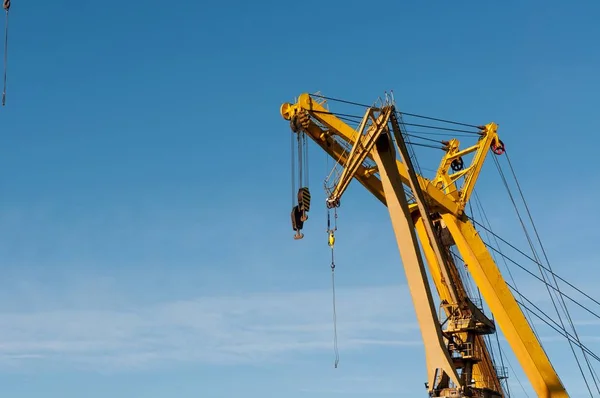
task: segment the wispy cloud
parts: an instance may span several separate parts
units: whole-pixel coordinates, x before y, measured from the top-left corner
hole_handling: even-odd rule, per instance
[[[193,299],[134,305],[125,301],[117,305],[107,297],[105,309],[83,309],[80,305],[65,305],[59,310],[48,309],[16,313],[6,312],[0,313],[0,366],[20,368],[50,364],[114,371],[145,368],[182,362],[229,365],[281,361],[295,361],[300,355],[333,351],[332,291],[324,290],[309,291],[263,293],[239,295],[204,296]],[[338,337],[340,350],[347,353],[357,349],[371,349],[381,346],[396,347],[421,346],[422,342],[409,293],[404,285],[371,287],[337,288]],[[93,307],[97,308],[101,300],[95,300]],[[78,300],[79,292],[70,300]],[[543,341],[552,342],[549,335]]]
[[[261,361],[278,361],[296,354],[332,349],[332,322],[331,291],[309,291],[307,292],[259,294],[244,296],[203,297],[191,300],[167,302],[121,310],[66,310],[0,314],[0,366],[42,364],[47,361],[104,369],[121,369],[145,367],[172,362],[193,361],[214,364],[234,364]],[[370,288],[338,289],[338,328],[340,348],[346,351],[361,347],[377,345],[422,345],[417,325],[402,321],[412,310],[412,306],[398,306],[398,301],[408,298],[406,289],[400,286],[387,286]]]

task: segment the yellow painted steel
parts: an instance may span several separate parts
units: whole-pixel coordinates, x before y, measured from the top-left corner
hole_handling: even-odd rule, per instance
[[[439,267],[440,271],[449,293],[450,303],[459,303],[457,288],[455,285],[455,281],[451,278],[449,269],[447,265],[446,257],[438,238],[434,231],[434,226],[431,217],[431,212],[428,208],[424,194],[418,182],[418,175],[415,170],[406,145],[402,137],[398,121],[395,114],[391,118],[392,133],[397,146],[401,161],[413,172],[409,173],[409,185],[413,193],[418,211],[421,217],[428,240],[430,244],[429,246],[433,251],[435,256],[434,258]]]
[[[460,204],[460,208],[464,209],[469,199],[490,147],[493,145],[498,145],[500,141],[497,134],[497,126],[494,122],[486,125],[477,144],[462,150],[459,149],[460,142],[456,139],[452,139],[446,146],[446,155],[443,157],[433,182],[436,187],[445,191],[447,195]],[[475,152],[471,165],[455,173],[449,174],[449,170],[453,161]],[[464,178],[461,191],[457,190],[455,182],[461,178]]]
[[[333,141],[331,135],[334,134],[352,145],[358,138],[358,132],[331,113],[318,102],[312,99],[309,94],[304,93],[300,95],[296,104],[284,103],[279,110],[284,119],[289,120],[303,111],[308,113],[311,118],[304,127],[307,134],[337,161],[347,160],[347,153],[341,145]],[[459,204],[434,187],[430,180],[419,176],[419,181],[422,188],[427,194],[434,205],[442,210],[455,214],[459,214]],[[381,182],[378,178],[371,178],[377,170],[365,170],[364,167],[359,167],[355,175],[357,179],[379,198],[384,198]],[[406,166],[397,160],[397,168],[403,182],[408,184],[409,178]],[[318,126],[314,121],[318,121],[322,126]],[[370,153],[367,158],[374,159]]]
[[[480,290],[483,297],[494,315],[496,320],[520,363],[538,397],[547,398],[569,397],[565,389],[519,306],[486,247],[473,225],[467,219],[458,219],[449,213],[442,216],[451,233],[460,252],[468,266],[469,271]]]
[[[437,291],[439,297],[442,302],[451,302],[451,296],[447,285],[443,278],[440,270],[441,268],[432,249],[432,244],[425,229],[422,218],[415,212],[412,217],[416,219],[415,225],[418,236],[421,242],[421,246],[427,262],[429,271]],[[493,365],[492,359],[482,336],[476,336],[475,339],[478,346],[482,348],[482,361],[473,365],[473,376],[476,388],[487,388],[496,391],[501,391],[500,381]],[[450,264],[450,274],[455,283],[458,292],[459,300],[463,300],[468,296],[463,285],[460,281],[460,277],[455,265],[452,261]],[[445,305],[443,308],[447,317],[451,315],[451,308]],[[464,340],[467,333],[462,333],[460,337]]]
[[[349,162],[345,163],[345,166],[341,173],[339,180],[336,184],[327,201],[332,205],[338,203],[343,193],[347,188],[354,177],[358,168],[364,161],[370,153],[374,146],[376,141],[386,129],[393,109],[390,107],[382,111],[379,116],[375,119],[372,109],[368,111],[362,121],[357,132],[355,140],[351,150],[348,155]],[[373,122],[365,135],[362,134],[370,118]]]
[[[432,181],[417,175],[418,182],[431,212],[438,212],[447,226],[458,249],[468,265],[468,269],[527,376],[538,397],[550,398],[569,397],[565,389],[483,242],[473,226],[463,213],[466,204],[472,192],[490,146],[500,145],[495,122],[482,127],[481,138],[477,144],[464,150],[460,150],[458,140],[451,140],[446,147],[447,151],[440,164],[436,177]],[[438,262],[416,204],[411,204],[406,212],[400,197],[401,183],[411,185],[410,176],[405,164],[395,158],[381,157],[377,150],[373,150],[366,156],[378,165],[374,168],[367,168],[362,164],[354,166],[353,177],[388,208],[419,321],[427,350],[435,351],[438,328],[431,322],[432,298],[427,284],[425,269],[419,263],[420,256],[414,254],[418,235],[437,291],[442,301],[451,302],[451,291],[443,277],[442,267]],[[304,92],[295,104],[283,103],[279,111],[283,118],[290,121],[298,120],[306,134],[337,162],[345,164],[349,158],[347,149],[337,141],[341,140],[352,146],[359,140],[360,133],[345,123],[325,108],[323,100],[316,100]],[[474,365],[473,374],[477,387],[500,391],[499,382],[482,336],[475,337],[484,349],[481,362]],[[438,353],[434,354],[428,353],[428,377],[430,381],[433,366],[443,369],[453,375],[452,367],[444,363],[445,359]],[[453,160],[474,152],[472,164],[460,171],[450,174],[449,169]],[[466,295],[462,282],[455,267],[450,276],[456,285],[460,295]],[[460,177],[465,177],[462,186],[457,185]]]
[[[443,339],[441,327],[438,320],[425,270],[408,205],[400,178],[397,172],[396,160],[392,145],[388,145],[387,151],[378,148],[373,151],[375,161],[378,166],[385,195],[388,201],[387,205],[410,292],[424,343],[428,375],[428,385],[433,387],[437,369],[443,370],[457,386],[462,386],[461,382],[447,350]]]

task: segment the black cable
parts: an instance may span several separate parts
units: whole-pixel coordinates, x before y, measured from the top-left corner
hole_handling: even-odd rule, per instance
[[[291,141],[291,198],[291,205],[293,209],[296,204],[297,197],[296,186],[295,188],[296,175],[295,164],[296,166],[295,157],[295,134],[293,131],[290,135]]]
[[[367,105],[359,103],[346,100],[338,99],[321,95],[317,94],[310,94],[310,96],[312,96],[322,98],[331,101],[333,101],[363,107],[368,108],[373,106],[371,105]]]
[[[529,396],[516,372],[515,373],[513,366],[512,368],[512,364],[508,358],[507,356],[507,362],[509,366],[521,388],[526,397],[530,397]],[[501,352],[505,351],[504,350],[503,351],[500,347]],[[507,384],[508,387],[508,381],[506,384]]]
[[[2,106],[5,106],[6,100],[7,78],[7,73],[8,59],[7,61],[8,53],[8,29],[9,15],[10,1],[5,1],[4,6],[6,13],[5,31],[4,52],[4,66],[3,83],[2,102]]]
[[[362,117],[355,115],[349,115],[333,113],[338,119],[347,122],[353,126],[351,127],[357,127],[360,123],[362,121]],[[440,136],[447,137],[450,135],[447,133],[434,132],[426,131],[422,131],[406,130],[405,128],[405,134],[423,135]],[[452,137],[456,137],[473,138],[473,135],[469,133],[459,133],[457,134],[452,134]],[[425,139],[425,137],[418,137],[422,139]],[[315,111],[316,113],[320,113],[319,111]]]
[[[532,305],[552,322],[556,325],[559,326],[557,322],[555,321],[548,315],[542,310],[538,307],[525,296],[515,287],[509,283],[505,281],[508,287],[517,293],[517,295],[521,297],[526,301]],[[583,345],[590,355],[591,355],[600,362],[600,357],[594,353],[586,347],[580,342],[575,342],[577,346],[581,348]],[[528,311],[529,311],[534,315],[539,318],[539,315],[532,311],[527,307],[523,307]],[[565,334],[574,338],[570,333],[563,328],[562,330]],[[464,262],[464,260],[458,255],[455,256],[461,261]],[[522,304],[518,300],[514,299],[517,303]],[[515,262],[509,258],[508,258],[508,261]],[[534,274],[535,278],[540,278]],[[495,250],[492,246],[491,249]],[[563,337],[567,337],[564,334]],[[565,295],[567,298],[569,297]]]
[[[421,137],[415,134],[413,134],[405,132],[403,135],[411,137],[416,138],[427,141],[434,142],[439,144],[443,144],[444,143],[439,140],[437,140],[425,137]]]
[[[334,112],[313,110],[314,113],[329,114],[335,116],[339,119],[343,121],[358,125],[362,121],[362,117],[355,115],[338,113]],[[404,135],[409,136],[423,140],[439,143],[441,144],[441,140],[436,140],[424,137],[420,137],[416,134],[435,134],[437,133],[425,132],[419,132],[415,134],[411,132],[406,132],[406,128],[404,133]],[[414,145],[444,150],[444,146],[432,146],[423,144],[407,142],[410,145]],[[460,131],[462,130],[450,129],[446,129],[433,126],[413,125],[414,126],[419,126],[427,128],[438,129],[453,131]],[[414,158],[414,153],[410,156]],[[438,133],[436,134],[442,135],[442,133]],[[403,122],[402,124],[407,125]]]
[[[312,109],[310,112],[318,114],[326,114],[338,117],[338,118],[343,117],[350,118],[354,118],[358,120],[362,120],[364,116],[355,115],[342,113],[337,112],[325,111],[316,110]]]
[[[525,296],[521,295],[521,297],[530,304],[538,311],[557,327],[560,328],[560,325],[554,320],[546,313],[534,303]],[[579,347],[586,350],[595,359],[600,362],[600,357],[584,345],[580,340],[575,340],[575,344]],[[561,329],[565,334],[562,336],[568,338],[575,339],[575,337],[565,330]],[[508,286],[514,291],[518,292],[516,288],[507,283]],[[531,312],[535,315],[540,319],[542,318],[534,312]],[[522,305],[521,303],[518,304]]]
[[[573,339],[576,338],[563,328],[561,328],[559,324],[535,304],[525,296],[518,291],[515,287],[511,285],[507,282],[505,282],[509,288],[510,288],[547,318],[559,328],[557,329],[551,325],[538,314],[522,303],[515,299],[518,304],[534,315],[539,319],[543,321],[554,330],[570,341],[569,337]],[[595,359],[600,363],[600,357],[589,349],[589,348],[579,341],[573,341],[575,345],[584,350]],[[457,255],[457,258],[464,262],[464,261],[461,257]]]
[[[499,336],[498,333],[494,333],[496,340],[497,345],[503,373],[505,368],[504,364],[504,360],[502,350],[500,344]],[[508,396],[508,398],[510,398],[511,395],[509,386],[508,382],[505,382],[506,391]]]
[[[302,139],[301,135],[302,133],[301,131],[296,134],[297,142],[297,149],[298,153],[297,157],[298,161],[298,187],[299,189],[303,187],[303,183],[304,181],[303,177],[304,167],[304,157],[302,151]]]
[[[524,233],[532,251],[537,260],[537,254],[534,246],[518,208],[507,181],[496,157],[493,156],[494,162],[509,196],[521,225]],[[541,261],[536,261],[541,275],[544,281],[544,284],[547,290],[553,306],[557,314],[563,330],[566,332],[565,326],[555,301],[554,297],[551,293],[550,289],[550,285],[546,280],[544,273],[541,266]],[[573,346],[572,340],[568,339],[569,346],[574,357],[578,368],[590,395],[593,397],[592,391],[590,387],[578,357]]]
[[[351,123],[353,123],[357,125],[357,127],[360,123],[360,120],[355,120],[348,117],[338,115],[337,117],[341,120]]]
[[[448,137],[449,133],[441,133],[422,131],[406,130],[406,133],[417,134],[429,135],[438,136],[443,136]],[[452,134],[453,137],[465,137],[474,138],[473,135],[465,133],[461,133],[463,134]]]
[[[488,226],[492,236],[496,239],[494,239],[499,251],[501,252],[499,244],[495,234],[492,230],[491,224],[487,215],[484,210],[478,195],[476,191],[473,192],[475,198],[475,202],[477,207]],[[506,262],[506,259],[503,254],[501,257],[504,263],[506,269],[510,278],[515,286],[516,288],[516,282],[514,277],[511,271]],[[530,314],[526,310],[525,316],[532,325],[533,333],[539,338],[537,331],[535,327],[532,322]],[[488,236],[488,239],[490,239],[490,232],[486,231],[486,235]]]
[[[403,123],[404,125],[409,126],[419,127],[447,131],[459,132],[471,134],[480,135],[480,132],[475,132],[467,130],[435,126],[409,123]],[[332,115],[338,117],[354,118],[362,120],[363,116],[342,113],[336,112],[316,110],[312,109],[311,112],[318,114],[327,114]]]
[[[541,266],[549,272],[552,272],[547,269],[541,264],[519,249],[492,231],[488,230],[486,227],[470,217],[468,217],[472,222],[483,228],[489,232],[501,241],[528,259],[537,264]],[[600,302],[599,302],[575,286],[573,285],[557,274],[553,274],[560,280],[584,296],[588,299],[599,305],[600,305]],[[532,273],[512,260],[506,256],[506,258],[510,261],[521,267],[525,270],[530,273]],[[538,276],[534,274],[531,274],[540,280]],[[501,252],[500,255],[504,256]],[[569,297],[567,294],[565,297]]]
[[[482,205],[478,195],[477,191],[473,191],[476,207],[480,214],[484,222],[486,222],[491,230],[491,223]],[[504,359],[502,354],[502,350],[500,344],[498,333],[495,333],[496,341],[498,348],[501,364],[501,365],[504,370]],[[525,311],[525,316],[528,320],[531,325],[533,333],[539,339],[536,329],[531,319],[531,314],[527,311]],[[502,257],[506,270],[507,269],[509,276],[515,285],[516,288],[516,282],[508,265],[505,258]],[[505,381],[506,391],[509,398],[511,394],[510,392],[509,383]],[[471,205],[473,201],[468,201],[471,209],[471,214],[474,214]],[[486,231],[489,240],[491,235]],[[496,239],[496,245],[499,247],[498,241]],[[517,290],[517,294],[520,295],[520,294]]]
[[[409,146],[418,146],[431,148],[443,150],[444,148],[441,146],[437,146],[426,144],[417,143],[407,142],[406,144]],[[420,172],[419,174],[421,174]]]
[[[410,123],[403,123],[404,125],[409,126],[427,128],[440,130],[457,132],[461,132],[466,133],[475,134],[479,135],[481,133],[477,132],[474,132],[466,130],[460,129],[447,128],[443,127],[426,125]]]
[[[547,254],[543,245],[537,229],[533,220],[533,218],[526,201],[524,195],[509,157],[505,150],[505,155],[518,190],[524,205],[530,221],[546,262],[557,288],[559,295],[565,314],[577,341],[579,341],[579,337],[565,302],[561,291],[549,261]],[[597,382],[586,354],[582,349],[582,353],[587,364],[597,391],[600,395],[600,387]]]
[[[500,255],[504,258],[516,265],[527,273],[535,278],[540,282],[544,283],[543,279],[538,276],[526,268],[510,258],[492,246],[484,242],[487,247]],[[579,302],[568,295],[562,292],[563,296],[578,306],[597,318],[600,319],[600,315],[594,312]],[[551,288],[555,289],[552,285]]]
[[[420,118],[437,121],[443,122],[456,125],[461,125],[467,127],[471,127],[479,129],[482,127],[480,126],[459,122],[442,119],[421,115],[412,113],[404,112],[397,112],[409,116]],[[327,100],[332,101],[368,108],[373,106],[350,101],[334,98],[321,95],[317,94],[309,94],[312,96],[322,98]]]
[[[533,315],[534,315],[548,326],[565,338],[584,350],[597,361],[600,362],[600,356],[597,355],[584,345],[580,342],[572,341],[571,338],[575,338],[571,334],[562,329],[559,325],[540,309],[534,304],[527,300],[529,302],[541,312],[545,316],[549,318],[556,326],[554,326],[547,321],[534,311],[531,311]],[[524,303],[517,301],[520,306],[527,308]],[[590,392],[591,395],[591,389]]]
[[[470,124],[453,121],[442,119],[426,116],[411,113],[403,112],[398,112],[401,113],[401,114],[419,118],[442,122],[451,124],[464,126],[467,127],[471,127],[479,129],[482,129],[482,126],[478,126]],[[479,133],[474,133],[477,134]]]
[[[596,384],[596,381],[594,377],[593,369],[589,363],[585,354],[586,352],[596,359],[600,361],[597,355],[592,352],[585,346],[581,342],[578,337],[576,338],[571,335],[565,328],[559,313],[557,313],[561,322],[562,327],[559,326],[560,331],[551,325],[537,314],[530,309],[515,298],[515,301],[526,311],[533,313],[537,317],[543,321],[564,337],[566,337],[569,343],[569,345],[575,358],[576,362],[581,373],[587,388],[591,396],[593,397],[593,395],[577,356],[573,347],[573,343],[583,351],[587,363],[593,378],[594,384]],[[519,291],[519,290],[512,286],[508,282],[504,282],[521,297],[525,300],[529,302],[537,309],[555,324],[559,325],[534,304],[523,295]],[[483,242],[486,246],[500,254],[501,256],[505,257],[510,261],[514,263],[518,266],[522,268],[527,272],[535,277],[539,280],[541,280],[538,276],[534,274],[500,252],[490,245]],[[544,280],[541,281],[549,288],[556,289]],[[570,297],[566,296],[564,293],[560,292],[560,293],[573,301]],[[472,220],[475,224],[477,222],[470,217],[467,217]],[[532,329],[533,329],[533,323],[530,321]],[[571,338],[576,339],[572,342]],[[486,230],[488,229],[482,226]],[[490,233],[495,234],[490,231]],[[556,311],[556,305],[555,308]]]
[[[394,129],[394,124],[395,122],[398,129],[398,133],[400,134],[402,139],[405,138],[401,136],[406,134],[406,129],[402,114],[399,114],[394,107],[393,112],[390,119],[392,125],[392,129]],[[407,150],[414,166],[416,167],[416,171],[419,175],[423,175],[419,160],[416,156],[413,146],[407,144]],[[430,213],[431,204],[428,195],[424,195],[423,205],[428,213]],[[410,138],[406,137],[405,143],[409,144],[437,149],[439,149],[431,145],[427,146],[426,144],[414,144],[410,143]],[[438,148],[443,150],[443,147]],[[414,195],[416,196],[415,192]],[[415,198],[416,203],[416,197]]]

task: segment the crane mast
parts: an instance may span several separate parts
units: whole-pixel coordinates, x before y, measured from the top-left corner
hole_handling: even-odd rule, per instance
[[[497,135],[497,124],[491,123],[480,127],[479,140],[474,146],[462,150],[456,138],[445,143],[445,153],[434,178],[430,180],[418,174],[409,154],[394,101],[389,97],[379,106],[369,106],[357,130],[327,110],[325,97],[303,93],[295,103],[283,103],[280,109],[281,116],[289,121],[293,132],[305,134],[344,167],[329,193],[325,203],[328,208],[339,208],[342,196],[352,179],[356,179],[388,209],[424,344],[427,370],[427,389],[430,397],[505,397],[500,381],[504,376],[504,370],[496,368],[483,336],[496,333],[496,322],[504,334],[538,397],[569,397],[564,387],[482,240],[464,211],[489,150],[498,156],[504,153],[504,145]],[[489,319],[478,304],[468,295],[450,251],[454,245],[463,258],[474,281],[495,318]],[[310,196],[306,188],[298,194],[299,205],[294,208],[299,221],[302,208],[308,209]],[[443,316],[439,317],[431,290],[427,270],[431,276],[439,298]],[[466,167],[462,156],[473,154],[472,163]],[[306,217],[302,217],[302,222],[294,223],[297,237]]]

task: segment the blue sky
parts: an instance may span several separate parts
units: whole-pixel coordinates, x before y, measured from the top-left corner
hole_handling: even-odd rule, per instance
[[[279,116],[279,106],[303,92],[320,91],[326,95],[369,103],[393,88],[400,110],[475,123],[497,122],[554,268],[561,275],[597,298],[597,213],[596,130],[597,94],[600,90],[597,16],[600,6],[594,2],[511,2],[500,5],[483,2],[389,2],[368,4],[356,1],[166,3],[149,0],[109,4],[87,1],[14,1],[11,9],[7,106],[0,110],[0,395],[18,398],[44,397],[214,397],[390,397],[424,395],[425,366],[419,334],[386,210],[356,183],[347,191],[340,214],[336,253],[341,367],[333,369],[330,275],[321,182],[327,172],[324,157],[311,145],[311,180],[314,202],[304,241],[293,241],[290,225],[289,125]],[[525,249],[514,213],[494,168],[488,166],[476,187],[496,230]],[[573,397],[583,392],[567,346],[547,330],[546,348]],[[587,344],[600,352],[592,317],[573,313]],[[521,286],[543,306],[548,305],[543,288],[515,271]],[[516,377],[510,378],[514,396],[522,396]]]

